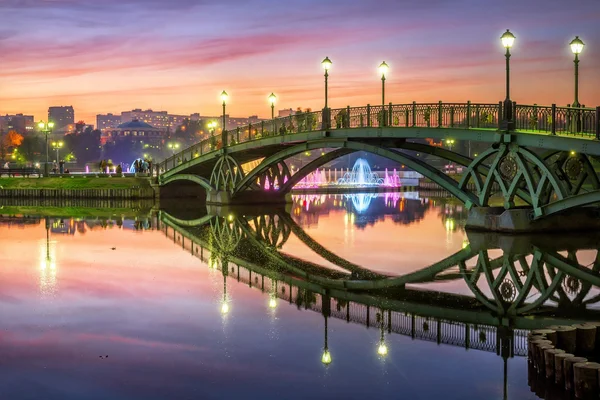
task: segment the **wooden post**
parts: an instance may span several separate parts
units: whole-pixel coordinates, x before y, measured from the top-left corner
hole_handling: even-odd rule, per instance
[[[592,398],[598,398],[598,374],[600,370],[600,364],[593,362],[581,362],[573,365],[574,375],[574,379],[575,397],[585,399]]]
[[[555,330],[547,329],[539,329],[532,331],[532,335],[542,335],[546,337],[546,339],[551,341],[553,346],[557,346],[557,334]]]
[[[572,353],[575,354],[576,350],[577,331],[575,327],[571,326],[567,326],[563,325],[565,326],[560,326],[556,329],[558,337],[558,343],[557,347],[564,350],[568,353]]]
[[[547,340],[545,336],[546,335],[534,335],[530,332],[528,335],[528,358],[530,362],[533,362],[533,358],[534,354],[533,352],[534,346],[533,342],[537,340]]]
[[[573,357],[564,359],[564,374],[565,390],[570,391],[574,389],[574,378],[573,365],[579,363],[587,362],[587,359],[582,357]]]
[[[547,379],[554,380],[555,372],[555,358],[556,354],[565,353],[564,350],[556,349],[545,350],[544,358],[545,362],[545,375]]]
[[[538,371],[541,371],[541,363],[539,362],[540,358],[540,347],[542,346],[551,345],[551,341],[550,341],[546,339],[539,339],[532,342],[532,361],[535,367]]]
[[[596,343],[596,326],[589,324],[580,324],[574,326],[576,329],[576,354],[581,355],[590,355],[594,352]]]
[[[564,363],[565,359],[575,357],[573,354],[563,352],[555,354],[554,369],[555,367],[555,383],[560,386],[564,388]]]

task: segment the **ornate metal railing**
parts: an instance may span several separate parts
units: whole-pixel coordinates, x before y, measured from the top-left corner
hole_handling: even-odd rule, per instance
[[[226,132],[228,146],[268,137],[300,133],[325,129],[329,130],[371,127],[402,127],[476,129],[498,129],[503,115],[502,104],[448,103],[413,103],[411,104],[395,104],[334,109],[298,113],[291,116],[267,120],[234,129]],[[538,133],[554,135],[570,135],[600,139],[600,108],[586,108],[528,105],[518,105],[513,102],[513,113],[516,132]],[[218,134],[201,141],[167,158],[156,166],[157,172],[161,173],[202,155],[218,150],[222,147],[222,135]]]

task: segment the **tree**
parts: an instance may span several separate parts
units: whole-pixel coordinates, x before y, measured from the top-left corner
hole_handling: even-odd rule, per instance
[[[21,144],[23,140],[23,136],[13,130],[11,130],[0,138],[0,156],[3,160],[9,151],[13,148],[17,147]]]
[[[75,129],[76,133],[82,133],[84,128],[86,124],[85,121],[81,120],[75,124]]]
[[[33,161],[37,158],[39,159],[40,155],[44,152],[44,148],[45,142],[43,138],[39,136],[29,135],[24,138],[19,148],[19,153],[24,157],[26,161]]]
[[[101,130],[94,130],[90,132],[86,131],[82,133],[69,134],[65,136],[66,147],[72,151],[77,159],[80,163],[94,162],[99,160],[101,155],[101,144],[100,140],[101,134]]]

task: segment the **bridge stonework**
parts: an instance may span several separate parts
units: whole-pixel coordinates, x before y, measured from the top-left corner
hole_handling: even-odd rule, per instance
[[[418,172],[462,201],[471,211],[470,226],[482,229],[506,231],[524,231],[558,229],[595,228],[599,226],[595,208],[584,207],[600,202],[600,181],[594,166],[594,157],[600,157],[600,109],[514,105],[514,131],[501,130],[502,104],[445,103],[413,104],[357,107],[301,113],[288,117],[269,120],[223,133],[226,148],[213,138],[204,140],[157,164],[158,181],[163,186],[177,180],[193,181],[206,188],[208,204],[266,204],[290,202],[291,188],[314,170],[338,157],[358,151],[364,151],[384,157]],[[432,144],[425,144],[423,139],[444,140],[450,139],[488,143],[490,148],[473,158]],[[430,164],[421,154],[438,158],[463,167],[465,172],[458,181]],[[322,155],[299,170],[292,172],[285,161],[289,158],[313,150],[319,150]],[[244,173],[241,165],[255,160],[256,167]]]

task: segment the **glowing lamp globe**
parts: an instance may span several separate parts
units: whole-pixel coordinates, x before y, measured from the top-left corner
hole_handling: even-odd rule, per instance
[[[271,105],[274,105],[276,101],[276,95],[273,93],[271,93],[268,98],[269,101]]]
[[[581,53],[585,45],[581,39],[577,36],[576,36],[574,40],[570,42],[570,47],[572,52],[577,55]]]
[[[52,129],[54,127],[54,123],[52,122],[50,122],[47,124],[50,129]]]
[[[384,61],[378,66],[380,74],[381,72],[382,77],[385,77],[387,74],[389,70],[389,68],[388,64]]]
[[[512,47],[515,40],[515,36],[507,29],[505,33],[501,36],[502,45],[506,48],[509,49]]]
[[[325,71],[328,71],[330,69],[332,64],[331,60],[327,57],[321,63]]]
[[[38,128],[40,129],[44,129],[45,125],[45,123],[41,121],[38,123]]]
[[[228,96],[227,92],[223,90],[220,96],[223,103],[226,103],[227,99],[228,101]]]

